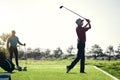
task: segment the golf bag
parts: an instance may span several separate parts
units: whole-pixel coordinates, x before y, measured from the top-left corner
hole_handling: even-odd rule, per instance
[[[11,73],[15,68],[15,66],[12,62],[12,61],[6,58],[5,53],[1,52],[0,53],[0,67],[6,71]]]

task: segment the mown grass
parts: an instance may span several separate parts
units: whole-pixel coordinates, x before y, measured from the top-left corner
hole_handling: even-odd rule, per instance
[[[112,61],[104,60],[87,60],[86,63],[86,65],[94,65],[106,71],[116,77],[120,79],[120,60],[110,60]]]
[[[79,62],[75,67],[75,68],[70,71],[71,72],[67,74],[66,72],[65,74],[65,69],[66,65],[67,65],[71,63],[71,60],[28,60],[27,62],[27,66],[28,70],[26,71],[22,71],[20,72],[16,70],[13,70],[15,71],[11,74],[12,80],[113,80],[112,78],[104,74],[98,70],[93,67],[94,66],[88,65],[86,65],[86,70],[85,68],[86,73],[85,74],[79,73]],[[20,61],[20,65],[24,67],[25,66],[26,66],[24,61]],[[87,63],[88,64],[89,62],[90,61],[86,61]],[[0,69],[1,73],[3,70]]]

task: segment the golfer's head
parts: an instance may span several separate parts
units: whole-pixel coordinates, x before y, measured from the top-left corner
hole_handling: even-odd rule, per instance
[[[12,35],[15,35],[16,34],[15,30],[12,30]]]
[[[76,20],[76,24],[82,26],[83,25],[83,21],[85,20],[83,20],[79,18],[79,19]]]

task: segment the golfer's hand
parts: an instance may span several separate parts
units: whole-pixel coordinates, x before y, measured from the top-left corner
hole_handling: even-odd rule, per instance
[[[89,23],[90,23],[90,20],[88,19],[85,20]]]
[[[23,45],[24,46],[26,46],[25,42]]]

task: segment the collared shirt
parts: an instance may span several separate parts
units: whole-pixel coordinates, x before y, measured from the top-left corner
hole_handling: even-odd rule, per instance
[[[10,36],[12,37],[8,38],[8,42],[10,42],[10,46],[16,47],[19,40],[17,36]]]
[[[86,42],[86,30],[87,32],[89,28],[85,27],[87,28],[83,27],[79,27],[79,25],[76,29],[77,37],[78,35],[78,40],[84,43]]]

